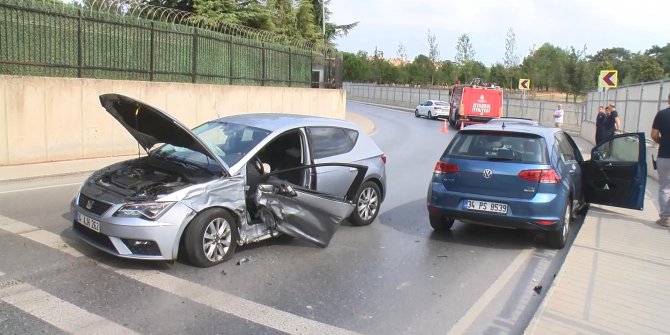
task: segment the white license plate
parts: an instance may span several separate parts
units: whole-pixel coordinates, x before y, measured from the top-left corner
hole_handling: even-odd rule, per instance
[[[465,205],[465,209],[471,210],[489,212],[502,214],[506,214],[508,210],[508,205],[504,203],[489,202],[485,201],[473,200],[466,200]]]
[[[76,220],[83,225],[97,232],[100,232],[100,222],[96,220],[82,214],[78,212],[76,212]]]

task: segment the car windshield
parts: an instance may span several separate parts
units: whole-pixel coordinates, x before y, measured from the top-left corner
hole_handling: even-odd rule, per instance
[[[520,133],[484,132],[478,132],[460,132],[447,148],[444,155],[452,157],[455,156],[479,159],[495,160],[500,161],[510,161],[527,163],[546,164],[544,140],[538,135]]]
[[[245,125],[216,121],[212,121],[199,126],[192,130],[210,149],[215,154],[219,157],[229,166],[234,165],[254,147],[270,134],[270,131]],[[165,144],[151,153],[154,156],[199,166],[203,168],[209,166],[211,160],[202,153],[183,147],[179,147],[169,144]]]

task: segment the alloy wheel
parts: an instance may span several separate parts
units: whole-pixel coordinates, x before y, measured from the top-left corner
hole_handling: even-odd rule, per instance
[[[377,193],[372,187],[368,187],[361,192],[357,202],[357,209],[359,217],[364,220],[370,220],[375,215],[378,208],[379,202],[379,198]]]
[[[231,226],[225,218],[215,218],[206,226],[203,236],[203,251],[208,260],[215,262],[221,261],[226,254],[227,254],[232,242]]]

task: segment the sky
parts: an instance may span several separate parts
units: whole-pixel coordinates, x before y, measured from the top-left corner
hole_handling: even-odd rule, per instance
[[[409,61],[421,54],[428,55],[428,30],[436,36],[440,60],[455,60],[457,38],[465,33],[469,35],[475,54],[474,59],[489,66],[504,59],[506,34],[511,27],[515,35],[517,55],[520,61],[532,50],[547,42],[562,48],[575,47],[578,51],[586,47],[586,53],[591,56],[603,48],[622,47],[633,52],[642,52],[654,45],[664,46],[670,42],[670,0],[447,0],[331,0],[328,8],[332,13],[329,21],[339,24],[360,22],[347,36],[338,38],[335,42],[339,50],[354,53],[363,50],[371,54],[377,48],[383,52],[386,58],[395,58],[400,44],[404,44]]]

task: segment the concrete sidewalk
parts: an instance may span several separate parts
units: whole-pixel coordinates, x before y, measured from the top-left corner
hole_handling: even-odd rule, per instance
[[[631,210],[599,205],[592,205],[560,271],[524,334],[670,334],[670,292],[667,285],[670,278],[670,229],[659,226],[654,223],[658,217],[657,200],[658,182],[648,177],[643,211]],[[582,139],[576,139],[583,153],[589,153],[591,144]]]

